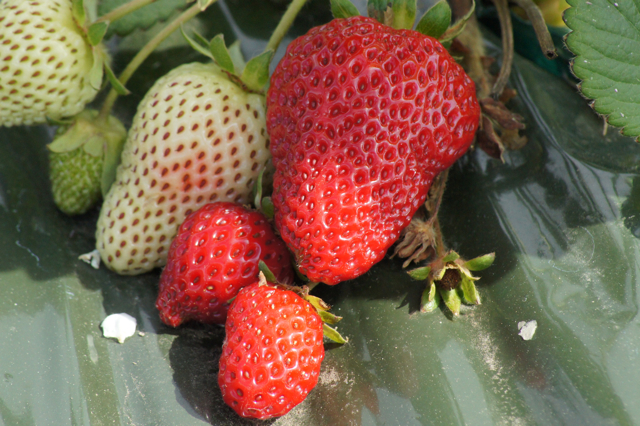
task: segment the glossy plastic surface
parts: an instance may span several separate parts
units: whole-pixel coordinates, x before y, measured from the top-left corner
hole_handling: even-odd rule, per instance
[[[482,272],[478,288],[484,303],[452,321],[442,309],[426,315],[417,312],[423,284],[408,279],[398,260],[386,259],[358,280],[316,289],[344,319],[338,327],[351,341],[341,348],[329,345],[319,385],[304,402],[285,417],[261,424],[288,425],[640,425],[640,328],[638,284],[640,280],[640,210],[639,146],[611,129],[604,137],[602,124],[571,86],[519,58],[512,81],[520,96],[512,102],[525,117],[529,142],[523,150],[507,154],[504,165],[479,151],[471,152],[453,167],[442,214],[445,237],[449,245],[468,258],[491,251],[498,253],[494,266]],[[223,404],[216,384],[217,362],[223,337],[223,328],[192,325],[173,330],[160,324],[154,305],[158,272],[123,278],[104,269],[94,270],[76,258],[93,249],[96,212],[72,219],[55,210],[48,187],[44,146],[52,135],[46,127],[0,129],[0,381],[0,423],[7,425],[248,425]],[[206,15],[235,17],[229,25],[211,24],[210,32],[227,31],[243,38],[248,55],[258,51],[268,33],[259,31],[248,17],[260,12],[270,27],[280,10],[257,1],[255,9],[228,1]],[[172,47],[158,53],[130,86],[136,92],[118,106],[125,123],[150,82],[180,61],[198,58],[184,47]],[[103,338],[98,324],[110,313],[125,312],[137,318],[139,333],[122,344]],[[326,10],[312,3],[293,30],[299,33],[312,23],[328,19]],[[539,326],[532,340],[524,341],[518,334],[517,322],[536,320]],[[131,55],[124,48],[115,60],[123,62]]]

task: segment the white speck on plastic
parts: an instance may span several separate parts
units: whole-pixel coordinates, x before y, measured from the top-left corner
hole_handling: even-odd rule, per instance
[[[101,259],[98,250],[94,250],[90,252],[83,254],[79,256],[79,259],[89,264],[95,269],[99,269]]]
[[[617,7],[618,7],[618,3],[614,3],[614,6]]]
[[[531,340],[536,332],[537,326],[537,320],[527,321],[522,321],[518,323],[519,334],[523,340]]]
[[[614,90],[617,94],[618,90],[618,89],[614,89]]]
[[[105,318],[101,324],[101,328],[103,329],[103,336],[107,338],[113,338],[117,339],[119,343],[123,343],[127,338],[133,336],[136,331],[137,322],[135,318],[125,313],[120,313],[116,314],[112,314]]]

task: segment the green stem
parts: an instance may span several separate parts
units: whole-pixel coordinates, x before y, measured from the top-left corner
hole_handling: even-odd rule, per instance
[[[113,22],[140,8],[157,1],[158,0],[133,0],[113,10],[98,18],[95,22]]]
[[[270,50],[271,49],[275,51],[293,23],[296,17],[307,0],[292,0],[288,8],[275,29],[267,45],[266,50]]]
[[[197,2],[184,12],[155,36],[140,50],[123,71],[119,77],[120,82],[125,85],[133,74],[137,69],[159,45],[163,41],[172,33],[178,29],[183,24],[198,14],[202,10]],[[99,115],[99,120],[106,120],[108,117],[119,94],[112,88],[106,98]],[[214,0],[211,4],[216,3]]]

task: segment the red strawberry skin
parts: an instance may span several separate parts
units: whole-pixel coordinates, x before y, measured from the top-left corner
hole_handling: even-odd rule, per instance
[[[473,82],[436,39],[408,30],[395,30],[365,16],[334,20],[293,41],[272,75],[270,88],[267,94],[267,125],[275,168],[273,203],[276,211],[275,223],[284,240],[295,255],[300,271],[312,280],[333,284],[361,275],[382,258],[425,199],[433,178],[456,161],[472,143],[480,115]]]
[[[225,323],[229,302],[241,288],[256,281],[259,274],[259,260],[263,260],[281,283],[293,283],[295,273],[291,265],[289,252],[280,238],[275,235],[265,216],[257,211],[249,210],[240,204],[229,202],[218,202],[205,205],[188,216],[181,226],[169,249],[167,264],[161,275],[156,305],[162,321],[169,326],[176,327],[186,321],[193,320],[205,323]]]
[[[322,321],[313,306],[295,293],[269,284],[263,285],[256,283],[242,289],[232,303],[225,327],[226,335],[219,364],[218,382],[225,402],[242,417],[264,419],[281,416],[303,401],[317,383],[324,354]]]

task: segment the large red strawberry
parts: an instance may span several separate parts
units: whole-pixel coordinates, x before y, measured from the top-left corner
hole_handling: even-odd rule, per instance
[[[278,280],[283,283],[292,283],[295,274],[291,265],[289,253],[284,243],[274,233],[265,216],[260,212],[248,209],[239,204],[228,202],[208,203],[188,216],[181,226],[169,249],[167,264],[161,275],[156,306],[159,311],[161,320],[168,325],[175,327],[188,320],[194,320],[205,323],[225,323],[229,302],[241,288],[256,281],[259,274],[259,261],[263,260]]]
[[[242,289],[231,305],[226,325],[226,335],[219,364],[218,382],[225,402],[241,416],[262,419],[281,416],[303,401],[318,381],[321,363],[324,357],[323,334],[323,323],[315,308],[307,301],[293,291],[269,284],[257,282]]]
[[[358,16],[345,19],[336,19],[293,41],[273,73],[267,97],[267,127],[271,140],[271,150],[276,168],[273,197],[276,227],[289,247],[295,254],[300,270],[312,280],[333,284],[361,275],[382,258],[425,199],[434,176],[454,163],[471,145],[480,115],[473,82],[437,40],[411,30],[396,30],[367,17]]]

